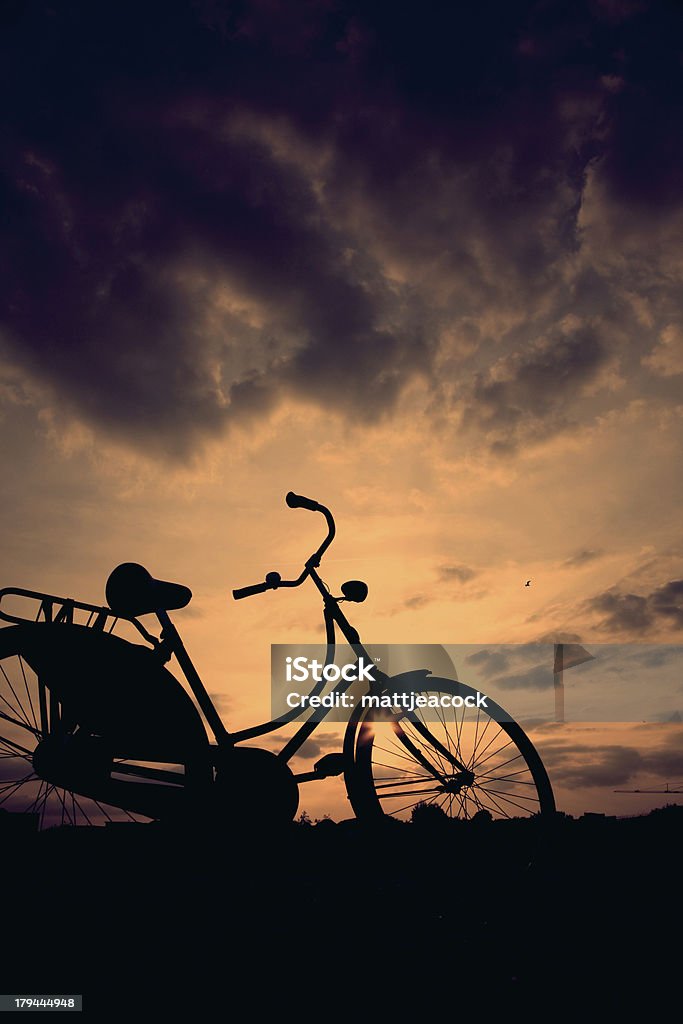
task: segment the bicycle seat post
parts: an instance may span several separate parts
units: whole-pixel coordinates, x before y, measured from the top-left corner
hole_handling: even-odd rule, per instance
[[[219,745],[229,742],[229,735],[185,648],[180,636],[169,616],[167,611],[163,609],[157,609],[155,613],[162,627],[162,639],[167,642],[183,672],[200,707]]]

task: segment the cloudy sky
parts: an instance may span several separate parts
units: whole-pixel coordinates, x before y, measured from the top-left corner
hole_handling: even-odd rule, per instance
[[[681,132],[683,7],[672,0],[610,0],[402,4],[337,0],[192,0],[111,4],[15,2],[1,8],[0,371],[2,582],[101,601],[107,573],[120,561],[142,561],[154,574],[188,584],[196,599],[177,622],[228,723],[244,725],[268,713],[270,642],[313,642],[320,636],[316,595],[281,592],[234,605],[230,588],[258,581],[271,568],[292,575],[321,537],[317,517],[283,506],[289,488],[314,497],[334,509],[339,533],[324,570],[333,588],[348,576],[367,579],[371,595],[355,619],[368,641],[494,644],[562,638],[596,642],[679,643],[683,626],[683,546],[680,535],[683,350],[683,144]],[[683,779],[681,737],[674,726],[586,726],[537,739],[557,780],[563,808],[635,811],[662,801],[612,796],[615,785]],[[343,814],[343,792],[328,797]]]

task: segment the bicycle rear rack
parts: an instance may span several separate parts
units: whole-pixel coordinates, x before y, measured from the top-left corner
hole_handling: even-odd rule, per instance
[[[147,641],[155,647],[159,646],[159,640],[147,631],[137,618],[117,615],[106,606],[96,606],[70,598],[63,598],[39,592],[10,587],[0,590],[0,606],[7,597],[19,597],[38,603],[38,607],[31,617],[7,611],[0,608],[0,619],[15,624],[34,623],[42,621],[49,623],[77,624],[103,632],[111,633],[119,621],[129,622]]]

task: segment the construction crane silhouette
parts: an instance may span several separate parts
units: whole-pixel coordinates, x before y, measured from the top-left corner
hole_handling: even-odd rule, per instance
[[[629,790],[619,789],[612,791],[616,793],[653,794],[662,794],[666,793],[671,794],[683,794],[683,784],[675,784],[676,788],[671,788],[668,782],[665,789],[635,789]]]

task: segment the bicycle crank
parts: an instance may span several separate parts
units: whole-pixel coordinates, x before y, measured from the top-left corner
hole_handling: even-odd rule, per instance
[[[222,748],[217,751],[215,763],[217,767],[212,804],[213,812],[221,816],[227,814],[240,826],[250,827],[260,824],[283,824],[293,820],[299,805],[299,790],[292,771],[286,763],[271,752],[262,748],[237,746],[232,748]]]

